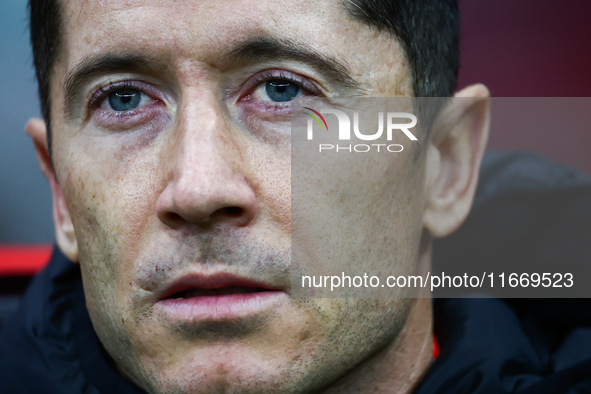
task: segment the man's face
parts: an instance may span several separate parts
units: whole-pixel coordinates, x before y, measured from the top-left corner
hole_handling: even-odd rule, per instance
[[[151,392],[297,392],[325,386],[392,341],[401,329],[409,310],[406,300],[300,299],[290,298],[291,209],[290,96],[410,96],[409,73],[397,40],[351,19],[341,2],[265,1],[100,1],[64,0],[64,45],[52,80],[53,161],[74,228],[88,309],[98,336],[124,375]],[[298,223],[305,223],[298,249],[314,257],[314,234],[331,232],[338,258],[348,259],[354,247],[337,242],[352,229],[330,228],[334,218],[349,217],[372,251],[366,263],[368,273],[396,263],[412,267],[418,259],[421,230],[423,158],[411,149],[378,162],[361,155],[350,156],[362,175],[343,186],[332,180],[310,185],[309,198],[300,200]]]

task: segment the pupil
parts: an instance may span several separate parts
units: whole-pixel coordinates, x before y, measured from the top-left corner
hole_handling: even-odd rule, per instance
[[[124,89],[111,93],[108,97],[109,103],[112,109],[116,111],[128,111],[138,107],[141,99],[141,94],[138,90],[132,89]]]
[[[267,94],[272,101],[279,102],[284,102],[289,101],[293,98],[297,96],[300,90],[299,86],[291,82],[283,80],[275,80],[267,82],[266,86],[266,90]]]

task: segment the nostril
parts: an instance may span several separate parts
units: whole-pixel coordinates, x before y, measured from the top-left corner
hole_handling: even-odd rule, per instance
[[[179,214],[172,212],[168,212],[166,215],[167,219],[171,222],[175,223],[183,220],[183,219]]]
[[[234,218],[243,215],[244,211],[242,208],[238,207],[227,207],[223,209],[223,210],[226,215]]]

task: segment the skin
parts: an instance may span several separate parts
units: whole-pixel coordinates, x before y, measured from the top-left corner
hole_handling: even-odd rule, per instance
[[[431,360],[432,321],[430,299],[291,298],[290,259],[294,250],[315,260],[335,249],[334,260],[355,267],[356,243],[342,243],[352,225],[374,251],[363,259],[365,272],[426,272],[430,266],[431,237],[447,236],[461,224],[470,209],[488,131],[487,89],[480,85],[467,88],[443,112],[428,138],[408,148],[403,154],[369,159],[356,156],[347,161],[366,176],[340,183],[348,170],[298,191],[297,209],[292,210],[292,181],[288,109],[269,102],[260,86],[249,82],[266,70],[280,70],[312,85],[321,96],[412,96],[409,70],[399,44],[391,36],[349,18],[341,2],[249,1],[118,1],[87,2],[72,0],[64,1],[64,45],[54,69],[52,84],[53,167],[47,149],[45,125],[37,118],[28,122],[27,131],[35,143],[38,161],[52,189],[57,243],[68,259],[80,264],[87,305],[96,333],[124,376],[151,393],[380,392],[409,393],[420,380]],[[191,272],[226,272],[266,281],[286,292],[272,307],[243,318],[179,324],[154,308],[162,284]],[[245,40],[263,36],[302,44],[347,66],[357,87],[339,83],[305,60],[229,59],[223,55]],[[103,71],[83,81],[67,101],[65,85],[68,77],[84,59],[109,52],[137,53],[139,48],[153,59],[150,69]],[[125,80],[141,81],[149,90],[142,113],[122,119],[110,114],[104,100],[89,108],[88,100],[99,87]],[[319,176],[294,164],[303,181]],[[376,49],[367,52],[368,41]]]

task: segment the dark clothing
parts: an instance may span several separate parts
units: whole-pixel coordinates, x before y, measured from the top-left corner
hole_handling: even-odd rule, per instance
[[[416,390],[415,394],[450,393],[500,393],[545,394],[591,393],[591,302],[586,299],[522,299],[508,300],[480,299],[434,299],[435,333],[442,352]],[[56,248],[50,264],[31,284],[18,312],[4,324],[0,333],[0,392],[12,394],[27,393],[62,394],[87,393],[122,394],[143,392],[117,374],[113,362],[103,349],[94,331],[86,308],[79,267],[69,262]],[[540,243],[538,253],[546,259],[553,256],[558,259],[588,259],[590,246],[583,240],[591,240],[591,180],[586,176],[533,156],[508,154],[488,154],[484,164],[474,209],[464,227],[450,238],[436,243],[434,247],[434,270],[447,259],[487,259],[492,249],[508,259],[513,252],[521,258],[529,258],[521,248],[523,243],[509,243],[510,252],[486,245],[504,239],[507,226],[517,226],[522,236],[534,234],[544,237],[559,228],[562,238],[553,243]],[[551,219],[537,210],[550,208],[558,203],[565,208]],[[569,247],[555,253],[563,240]],[[516,211],[511,208],[525,203],[525,209]],[[479,212],[494,210],[493,216]]]
[[[111,394],[144,393],[117,374],[112,361],[103,349],[93,329],[86,307],[79,266],[71,263],[56,247],[51,261],[45,270],[33,280],[21,304],[21,308],[10,320],[5,323],[0,334],[0,393],[42,393],[46,394],[95,393]]]

